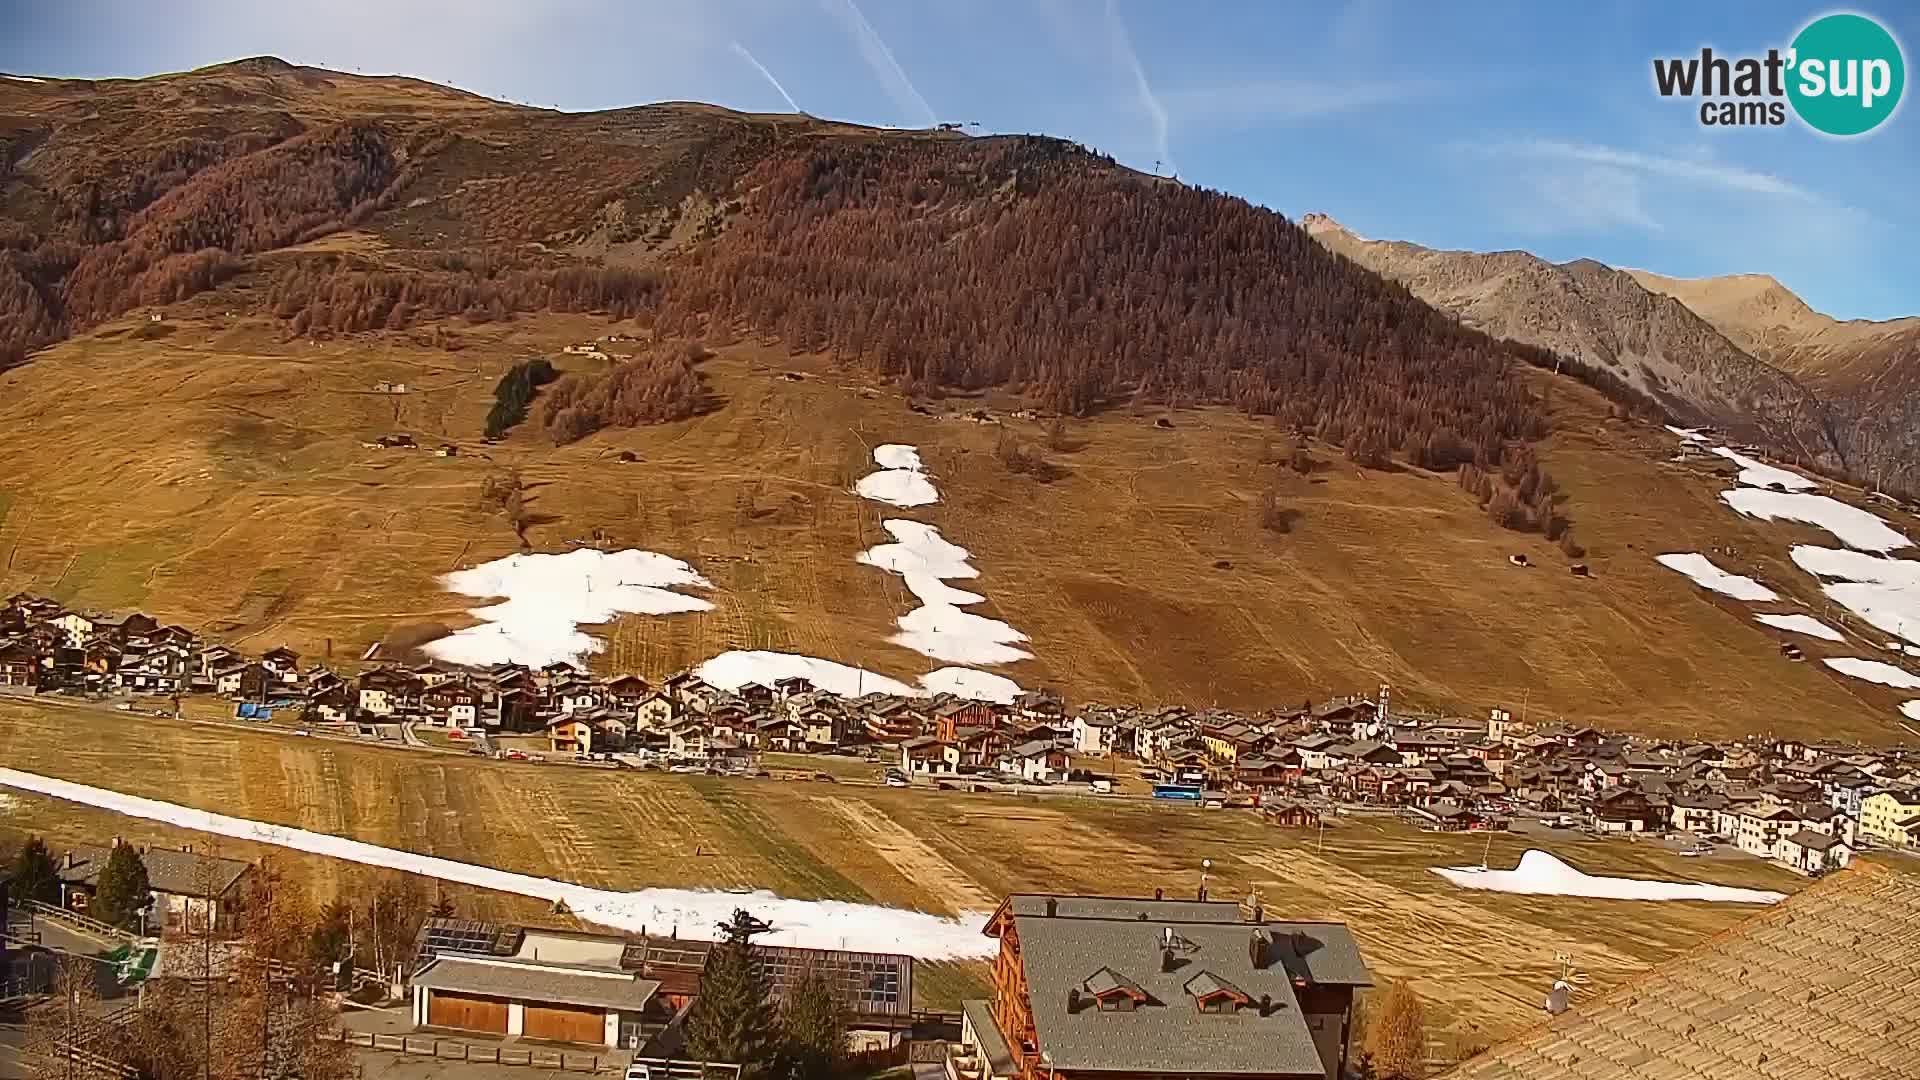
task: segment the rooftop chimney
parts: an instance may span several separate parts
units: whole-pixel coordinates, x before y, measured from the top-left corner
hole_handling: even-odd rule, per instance
[[[70,850],[64,854],[63,861],[63,868],[70,869],[74,866],[75,860],[74,855]]]
[[[1272,1008],[1272,999],[1270,994],[1262,994],[1259,1003],[1259,1015],[1263,1017],[1269,1015]]]
[[[1250,934],[1249,945],[1250,964],[1256,970],[1263,970],[1267,967],[1270,960],[1271,937],[1264,929],[1256,929]]]
[[[1163,888],[1156,887],[1154,891],[1154,899],[1157,901],[1163,899],[1164,895]]]
[[[1080,990],[1076,987],[1070,987],[1068,991],[1067,1000],[1067,1010],[1069,1015],[1075,1014],[1080,1010],[1081,1002]]]
[[[116,835],[111,838],[111,847],[116,849],[122,845],[122,838]]]
[[[1162,949],[1162,973],[1170,973],[1176,970],[1175,955],[1175,951],[1169,946]]]
[[[1057,916],[1058,910],[1058,905],[1057,898],[1053,897],[1048,897],[1046,901],[1046,915],[1051,918]]]

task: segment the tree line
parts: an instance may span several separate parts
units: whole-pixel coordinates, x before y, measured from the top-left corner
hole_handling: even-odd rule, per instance
[[[540,388],[558,377],[558,373],[546,358],[535,358],[515,363],[501,379],[495,388],[495,401],[485,421],[484,434],[487,439],[498,438],[525,420],[535,392]]]
[[[630,427],[686,419],[707,409],[710,403],[695,364],[707,355],[701,346],[683,343],[677,346],[654,346],[600,374],[570,373],[560,377],[540,399],[540,428],[557,445],[569,444],[607,427]]]
[[[1401,451],[1443,424],[1490,459],[1506,440],[1536,438],[1546,429],[1539,403],[1509,373],[1521,352],[1453,322],[1397,287],[1329,254],[1284,217],[1216,192],[1149,182],[1087,163],[1051,139],[1014,139],[967,146],[880,143],[823,146],[769,163],[747,182],[746,210],[727,232],[677,264],[657,322],[666,334],[730,333],[735,325],[778,337],[796,352],[825,352],[918,391],[1003,385],[1028,392],[1042,407],[1078,416],[1122,400],[1228,404],[1378,451]]]
[[[395,136],[375,123],[343,123],[322,127],[261,147],[259,136],[169,148],[104,203],[101,184],[90,181],[76,191],[64,191],[54,229],[45,238],[16,224],[0,262],[0,366],[19,359],[28,350],[141,305],[174,302],[215,285],[242,269],[244,256],[284,247],[360,222],[387,205],[417,175],[434,142],[396,153]]]
[[[446,255],[420,268],[377,268],[363,260],[340,256],[302,260],[274,271],[267,285],[268,302],[274,315],[288,321],[291,335],[318,338],[375,330],[403,330],[425,321],[458,316],[475,323],[505,321],[518,312],[596,312],[614,319],[631,318],[651,310],[662,283],[659,273],[628,268],[579,265],[547,265],[510,257]]]

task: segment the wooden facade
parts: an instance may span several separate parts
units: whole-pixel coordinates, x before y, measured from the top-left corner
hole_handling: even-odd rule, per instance
[[[991,1016],[1007,1041],[1023,1080],[1037,1080],[1038,1051],[1037,1036],[1031,1010],[1029,992],[1021,957],[1018,933],[1011,910],[1004,904],[990,920],[985,932],[999,939],[1000,945],[992,970],[994,992],[990,1007]]]
[[[429,1001],[428,1024],[434,1027],[505,1035],[508,1031],[509,1003],[504,1000],[447,992],[434,992]]]

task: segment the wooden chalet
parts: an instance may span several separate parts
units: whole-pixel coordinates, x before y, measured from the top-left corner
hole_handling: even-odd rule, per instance
[[[1318,812],[1303,803],[1284,803],[1265,807],[1262,815],[1268,823],[1285,828],[1305,829],[1318,827],[1322,821]]]

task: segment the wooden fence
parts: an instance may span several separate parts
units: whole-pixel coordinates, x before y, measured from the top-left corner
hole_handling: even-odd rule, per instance
[[[671,1059],[642,1058],[616,1051],[597,1053],[550,1048],[480,1044],[461,1039],[415,1034],[402,1035],[355,1032],[333,1029],[322,1037],[357,1047],[448,1061],[516,1066],[586,1074],[623,1072],[630,1063],[647,1064],[655,1080],[740,1080],[740,1065]]]
[[[38,917],[53,920],[83,932],[119,941],[131,941],[134,935],[117,927],[61,907],[34,900],[21,900],[18,906]]]

